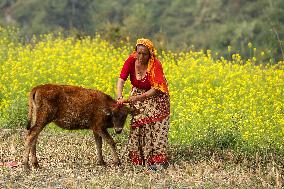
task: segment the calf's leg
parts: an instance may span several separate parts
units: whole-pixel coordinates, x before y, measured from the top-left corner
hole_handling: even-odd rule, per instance
[[[38,162],[36,155],[36,147],[37,139],[39,134],[42,130],[44,128],[45,124],[35,124],[28,132],[28,133],[26,137],[25,144],[25,148],[23,160],[23,164],[25,169],[29,169],[29,163],[28,165],[29,159],[29,155],[31,151],[31,158],[33,167],[37,168],[39,167]]]
[[[98,163],[100,165],[105,165],[105,163],[103,159],[102,152],[102,137],[94,131],[93,132],[96,144],[97,149]]]
[[[30,130],[26,137],[25,142],[25,148],[23,156],[23,160],[22,163],[24,167],[24,169],[27,169],[25,170],[29,169],[28,160],[29,162],[29,157],[31,146],[31,145],[33,138],[32,138],[29,136]]]
[[[120,161],[117,153],[115,143],[113,139],[107,131],[108,130],[104,130],[98,134],[110,145],[112,153],[114,160],[114,164],[119,165],[120,165]]]
[[[47,118],[49,113],[48,109],[49,110],[47,106],[44,107],[46,108],[42,108],[41,111],[36,111],[35,122],[29,130],[26,136],[25,143],[25,149],[23,159],[23,164],[25,169],[29,169],[29,155],[31,151],[31,153],[32,165],[36,168],[38,168],[39,167],[38,162],[36,155],[36,145],[38,136],[47,123]]]
[[[32,166],[36,168],[39,168],[39,166],[36,154],[36,145],[38,137],[38,134],[34,139],[32,143],[31,150],[31,156]]]

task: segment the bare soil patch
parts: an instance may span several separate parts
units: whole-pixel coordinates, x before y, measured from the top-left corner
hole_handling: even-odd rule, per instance
[[[122,165],[117,167],[112,164],[112,157],[107,145],[104,145],[104,156],[107,166],[98,166],[96,162],[96,148],[93,136],[89,133],[69,132],[57,132],[49,130],[45,130],[40,134],[37,148],[37,152],[41,168],[37,170],[32,169],[29,173],[24,171],[22,166],[10,167],[3,164],[0,168],[0,188],[280,188],[284,187],[283,182],[283,168],[276,164],[257,164],[253,166],[247,161],[235,161],[230,151],[220,156],[213,153],[211,157],[206,157],[202,158],[202,154],[185,148],[181,149],[178,145],[170,145],[169,149],[170,165],[168,169],[149,174],[145,173],[146,168],[142,166],[133,166],[128,162],[126,150],[127,137],[115,136],[113,137],[120,142],[116,143],[122,160]],[[23,138],[25,134],[25,130],[0,129],[0,163],[15,162],[21,162],[22,155],[24,147],[23,142]]]

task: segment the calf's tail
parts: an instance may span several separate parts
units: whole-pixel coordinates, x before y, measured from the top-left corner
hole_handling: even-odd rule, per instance
[[[36,109],[35,100],[36,90],[32,90],[30,93],[29,98],[29,104],[28,109],[29,107],[28,118],[28,122],[26,128],[28,130],[33,126],[36,120],[35,121],[36,117]]]

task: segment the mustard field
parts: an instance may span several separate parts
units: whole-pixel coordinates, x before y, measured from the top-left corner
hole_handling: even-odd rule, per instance
[[[193,52],[194,51],[175,53],[158,51],[158,57],[162,63],[169,85],[171,100],[171,123],[169,137],[171,143],[176,143],[225,149],[246,150],[258,149],[284,151],[284,62],[278,62],[278,64],[260,63],[259,59],[264,55],[254,56],[246,60],[237,54],[233,54],[228,58],[214,58],[216,54],[208,50]],[[53,83],[75,85],[98,89],[116,98],[116,82],[124,61],[133,50],[133,46],[122,42],[119,47],[112,45],[98,36],[93,38],[87,37],[79,40],[72,37],[67,38],[59,35],[55,36],[51,34],[33,38],[27,43],[24,38],[19,37],[19,30],[0,28],[0,128],[24,128],[27,121],[28,92],[36,85],[46,83]],[[130,88],[130,81],[124,93],[128,96]]]

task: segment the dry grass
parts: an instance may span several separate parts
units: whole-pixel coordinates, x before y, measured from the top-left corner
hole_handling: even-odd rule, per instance
[[[127,162],[126,154],[122,159],[122,166],[116,167],[111,164],[112,160],[109,150],[105,144],[104,149],[105,160],[109,164],[105,167],[96,165],[96,147],[91,133],[65,132],[56,132],[49,130],[45,130],[40,134],[37,150],[41,169],[37,170],[32,170],[28,173],[23,171],[22,166],[11,168],[2,166],[0,169],[0,188],[279,188],[284,187],[283,182],[283,167],[273,161],[263,164],[259,161],[260,157],[256,156],[253,164],[245,158],[240,161],[230,151],[220,154],[214,152],[209,155],[202,156],[206,153],[195,151],[188,148],[181,148],[176,145],[171,145],[169,149],[171,164],[167,170],[147,175],[144,167],[133,166]],[[8,130],[0,129],[0,162],[17,161],[21,161],[21,157],[23,150],[23,142],[24,130]],[[115,136],[116,139],[120,139],[121,143],[118,143],[118,149],[121,155],[125,154],[125,149],[126,139]]]

